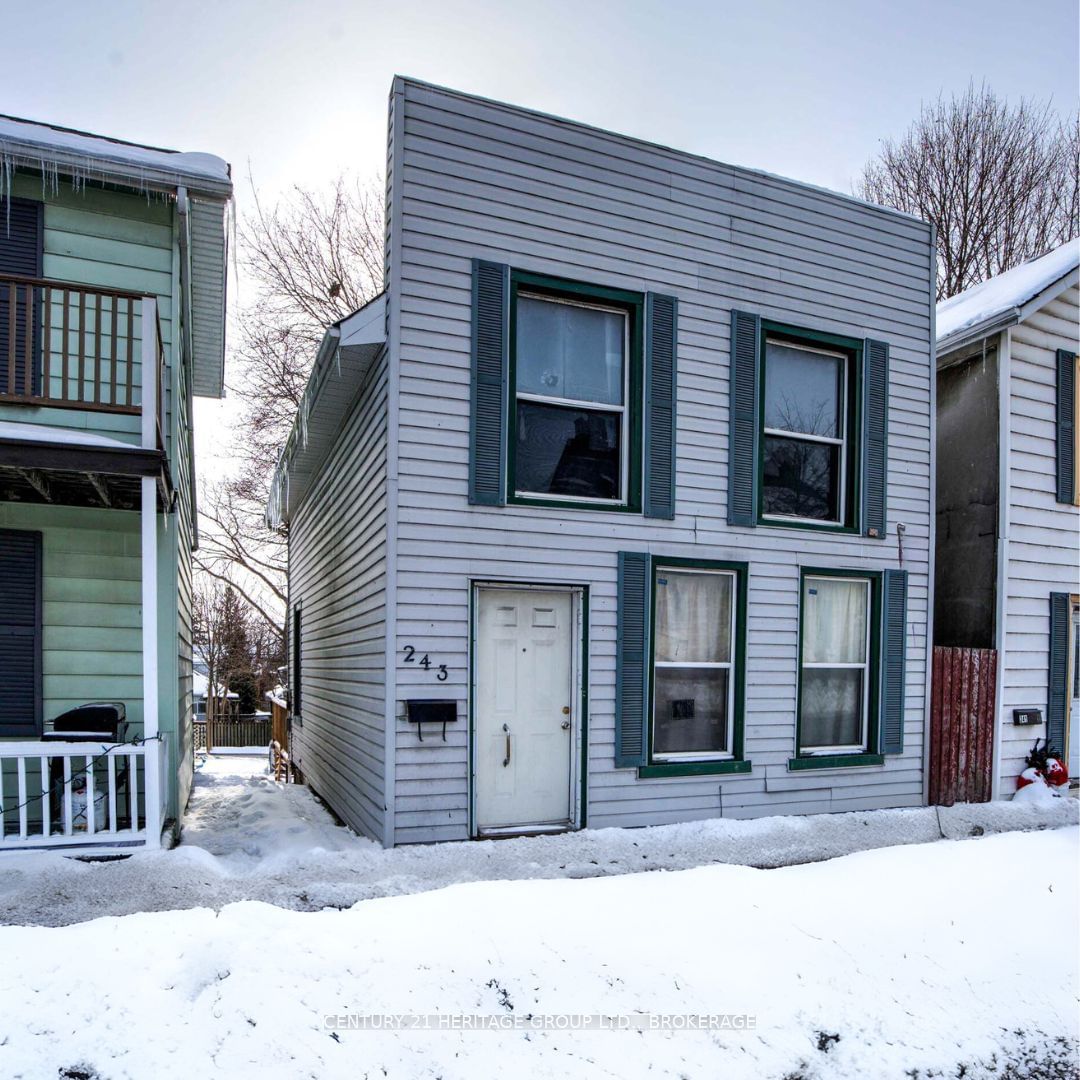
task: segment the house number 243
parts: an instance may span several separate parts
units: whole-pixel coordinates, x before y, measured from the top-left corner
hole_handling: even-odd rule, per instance
[[[433,666],[431,659],[427,653],[418,659],[416,655],[416,649],[410,645],[405,645],[403,650],[404,654],[404,661],[406,664],[417,663],[426,670],[430,670]],[[436,677],[437,681],[446,681],[448,677],[447,669],[445,664],[440,664],[436,666]]]

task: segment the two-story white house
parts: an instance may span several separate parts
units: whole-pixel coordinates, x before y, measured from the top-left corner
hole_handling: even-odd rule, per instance
[[[1047,255],[995,277],[941,303],[937,310],[938,421],[935,640],[938,645],[996,649],[996,716],[992,738],[992,792],[997,798],[1011,795],[1035,739],[1044,739],[1068,761],[1073,778],[1080,770],[1080,484],[1077,477],[1077,361],[1080,314],[1080,241],[1073,240]]]
[[[281,456],[268,518],[288,528],[293,757],[308,782],[349,825],[387,845],[510,833],[924,804],[931,529],[934,237],[926,223],[840,194],[399,77],[390,94],[385,294],[326,332],[294,429]]]

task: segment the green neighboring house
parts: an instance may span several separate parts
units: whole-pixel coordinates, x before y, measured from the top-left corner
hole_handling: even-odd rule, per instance
[[[157,846],[170,823],[175,828],[192,783],[192,555],[197,539],[192,430],[193,396],[221,397],[223,383],[227,216],[232,190],[228,164],[212,155],[173,152],[0,116],[0,806],[0,849]]]

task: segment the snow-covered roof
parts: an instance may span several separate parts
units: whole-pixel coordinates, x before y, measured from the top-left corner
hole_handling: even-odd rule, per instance
[[[323,337],[289,435],[279,457],[272,482],[266,517],[271,528],[288,521],[306,493],[356,394],[385,341],[386,295],[385,290],[359,309],[330,326]]]
[[[61,173],[83,179],[118,180],[144,188],[174,187],[183,184],[195,190],[226,197],[231,193],[230,167],[224,160],[208,153],[176,151],[142,145],[39,122],[0,115],[0,164],[32,167],[51,174]]]
[[[0,420],[0,440],[10,440],[38,442],[123,450],[130,450],[138,448],[131,443],[107,436],[84,430],[18,422]]]
[[[937,345],[939,353],[955,348],[1013,325],[1029,313],[1032,305],[1036,309],[1075,282],[1080,264],[1080,239],[1073,239],[1046,255],[994,277],[938,304],[936,314]]]

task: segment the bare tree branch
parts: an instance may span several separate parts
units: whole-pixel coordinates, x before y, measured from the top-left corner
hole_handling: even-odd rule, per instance
[[[1079,176],[1077,116],[1062,122],[1048,104],[1021,100],[1014,106],[987,87],[970,85],[963,97],[941,98],[923,107],[920,115],[900,141],[884,140],[879,154],[866,165],[855,190],[862,198],[913,214],[936,224],[939,262],[938,299],[947,298],[1002,272],[1044,254],[1078,235]]]

